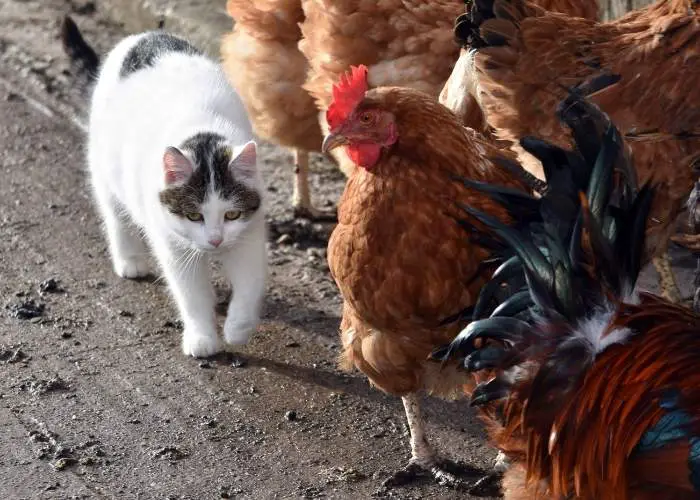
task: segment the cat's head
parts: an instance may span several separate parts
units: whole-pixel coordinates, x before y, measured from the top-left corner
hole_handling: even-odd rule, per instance
[[[212,251],[227,248],[233,244],[261,207],[261,197],[256,164],[257,150],[255,142],[251,141],[243,145],[231,146],[222,135],[203,133],[194,136],[177,147],[168,147],[163,155],[162,165],[165,187],[160,193],[160,200],[171,230],[184,245],[201,250]]]

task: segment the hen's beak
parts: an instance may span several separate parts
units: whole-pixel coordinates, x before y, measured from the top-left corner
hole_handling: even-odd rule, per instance
[[[344,145],[349,144],[349,140],[343,135],[339,133],[330,133],[324,138],[321,149],[322,153],[326,153],[340,146]]]

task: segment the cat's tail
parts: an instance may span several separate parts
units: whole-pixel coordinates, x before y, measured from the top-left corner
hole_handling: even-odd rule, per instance
[[[72,74],[80,81],[83,92],[87,94],[89,89],[96,79],[99,72],[100,58],[95,51],[84,39],[78,27],[70,16],[65,16],[61,28],[61,38],[64,51],[70,57]]]

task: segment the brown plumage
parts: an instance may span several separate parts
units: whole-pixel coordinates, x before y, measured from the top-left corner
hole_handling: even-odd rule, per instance
[[[223,37],[221,47],[222,63],[229,79],[242,97],[256,134],[262,138],[279,145],[293,150],[295,163],[293,204],[296,216],[316,218],[327,218],[330,214],[324,214],[313,207],[308,186],[308,152],[320,150],[322,136],[318,121],[317,110],[311,96],[302,88],[307,76],[308,63],[297,47],[302,35],[298,24],[305,19],[300,0],[227,0],[227,12],[235,21],[233,31]]]
[[[331,87],[351,65],[365,64],[369,70],[369,82],[371,86],[398,86],[418,89],[436,98],[452,69],[459,50],[452,33],[453,20],[464,8],[460,0],[379,0],[371,3],[358,0],[302,0],[306,20],[301,25],[303,37],[299,47],[309,62],[309,75],[304,87],[314,99],[319,110],[325,111],[331,103]],[[349,176],[355,165],[339,150],[333,153],[342,170]],[[321,113],[320,117],[322,129],[327,133],[327,125]]]
[[[655,189],[649,183],[638,190],[621,136],[599,110],[574,95],[559,107],[576,140],[577,153],[587,161],[572,161],[574,175],[569,177],[556,168],[561,149],[545,144],[550,189],[539,203],[541,219],[529,226],[505,227],[468,208],[470,214],[488,225],[516,256],[518,275],[494,276],[493,285],[527,275],[527,285],[517,295],[524,297],[514,304],[511,299],[481,312],[451,344],[434,355],[443,360],[461,359],[469,370],[491,369],[492,377],[474,389],[472,403],[482,406],[492,439],[512,460],[504,481],[505,499],[600,500],[692,499],[700,497],[700,373],[697,362],[700,352],[700,315],[658,296],[633,292],[641,267],[646,219],[651,211]],[[585,162],[593,165],[586,176]]]
[[[426,392],[447,397],[464,395],[463,385],[473,385],[473,379],[449,366],[443,369],[425,360],[434,348],[452,339],[464,323],[459,321],[443,325],[443,321],[473,304],[478,290],[489,274],[479,264],[489,256],[489,251],[465,234],[456,219],[460,214],[456,202],[468,202],[506,221],[506,213],[486,196],[455,181],[454,175],[526,189],[496,162],[505,155],[473,131],[464,128],[455,116],[429,95],[415,90],[395,87],[369,90],[361,100],[346,110],[344,122],[335,126],[323,144],[328,148],[343,144],[349,149],[359,147],[358,168],[351,174],[339,204],[339,223],[331,235],[328,247],[328,260],[331,272],[344,299],[341,338],[343,347],[342,362],[346,368],[355,367],[364,373],[374,385],[386,392],[403,397],[412,437],[413,464],[426,468],[442,480],[453,483],[454,479],[437,468],[435,455],[424,436],[415,394]],[[375,148],[379,155],[367,154],[367,144],[384,144]]]
[[[344,298],[342,333],[346,364],[353,364],[370,377],[372,383],[389,393],[400,395],[425,389],[433,392],[435,381],[426,381],[423,371],[424,361],[433,348],[454,337],[460,325],[438,326],[441,321],[472,304],[484,279],[477,279],[478,264],[490,254],[471,241],[456,221],[459,211],[453,203],[467,201],[499,216],[505,215],[488,197],[475,193],[453,180],[451,174],[488,182],[517,185],[508,173],[489,160],[489,155],[499,155],[498,150],[475,134],[458,126],[450,113],[427,95],[395,89],[370,90],[363,104],[380,107],[394,114],[399,130],[399,141],[370,172],[359,168],[350,178],[339,203],[339,222],[330,239],[328,257],[332,274]],[[438,393],[449,393],[459,389],[449,384]],[[473,287],[463,286],[472,279]]]
[[[664,255],[676,218],[692,187],[695,176],[692,167],[697,160],[700,149],[700,108],[687,105],[700,98],[695,71],[700,53],[700,19],[697,14],[697,4],[688,0],[663,0],[613,21],[604,23],[548,12],[524,0],[493,0],[472,9],[473,23],[461,33],[473,42],[476,52],[474,63],[478,85],[478,99],[498,137],[514,145],[524,166],[538,176],[542,176],[540,165],[516,146],[518,138],[531,133],[562,146],[572,145],[568,133],[554,118],[553,110],[571,87],[602,71],[621,75],[620,83],[601,92],[594,99],[611,117],[627,137],[633,151],[639,182],[659,181],[652,215],[649,219],[648,257]],[[664,275],[663,289],[675,300],[680,299],[667,262],[659,259],[656,263]]]
[[[663,500],[699,498],[700,492],[690,483],[688,437],[676,440],[659,449],[644,451],[635,450],[644,434],[652,428],[667,411],[658,404],[667,391],[680,391],[678,405],[692,417],[695,436],[700,429],[700,372],[696,366],[700,353],[700,316],[685,308],[649,294],[642,294],[639,304],[620,304],[607,329],[631,329],[634,335],[625,343],[611,346],[598,356],[577,385],[564,399],[548,406],[533,408],[531,377],[519,385],[505,406],[505,423],[501,427],[491,420],[491,435],[498,446],[507,451],[514,464],[504,481],[505,499],[565,498],[569,495],[582,500],[639,500],[649,498]],[[549,353],[543,353],[540,359],[530,360],[543,363]]]
[[[476,81],[473,64],[473,58],[469,57],[464,49],[462,49],[458,60],[442,90],[439,97],[440,102],[462,118],[464,125],[487,134],[492,138],[491,129],[477,98]],[[599,8],[597,0],[578,1],[574,0],[533,0],[534,4],[548,11],[565,14],[569,16],[595,20],[599,19]]]
[[[227,0],[227,11],[235,21],[233,32],[223,37],[221,50],[224,67],[229,78],[241,95],[251,118],[256,135],[293,151],[295,164],[293,205],[297,216],[325,219],[333,216],[313,208],[308,184],[309,152],[320,151],[322,132],[327,130],[323,114],[330,103],[330,89],[351,64],[365,64],[370,68],[369,82],[375,86],[402,86],[419,89],[437,98],[456,61],[459,48],[454,41],[452,31],[453,20],[465,8],[460,0],[381,0],[374,2],[349,0]],[[575,2],[568,0],[538,0],[549,8],[561,8],[573,14],[589,15],[595,4],[590,0]],[[347,176],[354,168],[353,163],[339,150],[332,153]],[[479,113],[473,120],[484,120]]]
[[[301,87],[305,80],[308,66],[306,60],[297,47],[301,34],[298,24],[305,19],[299,0],[227,0],[227,11],[235,21],[233,32],[225,36],[222,45],[222,59],[228,76],[243,98],[258,135],[285,147],[298,147],[308,150],[319,150],[322,137],[317,121],[317,114],[311,98]]]

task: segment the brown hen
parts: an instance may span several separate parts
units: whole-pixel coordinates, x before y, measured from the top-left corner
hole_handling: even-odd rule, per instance
[[[459,58],[440,94],[439,101],[463,119],[465,125],[487,134],[492,137],[491,131],[483,111],[477,99],[476,82],[473,64],[473,57],[468,57],[465,49],[461,49]],[[599,19],[599,8],[597,0],[586,0],[582,1],[570,0],[533,0],[533,3],[548,11],[561,13],[571,16],[594,20]]]
[[[323,213],[312,206],[308,183],[309,151],[320,150],[322,136],[318,121],[318,113],[312,98],[302,87],[307,75],[308,63],[297,47],[302,35],[298,25],[304,18],[300,0],[227,0],[227,12],[235,21],[233,32],[223,37],[221,48],[223,65],[229,79],[241,96],[254,127],[255,133],[262,138],[292,150],[295,164],[294,177],[293,205],[296,216],[318,219],[334,218],[334,214]]]
[[[334,91],[334,100],[327,113],[330,132],[322,147],[327,151],[343,146],[347,154],[359,167],[352,172],[339,204],[339,223],[330,237],[327,262],[344,300],[341,331],[343,367],[360,369],[380,390],[402,397],[411,434],[412,458],[409,467],[392,478],[392,483],[425,468],[441,482],[458,485],[459,480],[439,468],[437,458],[425,435],[419,409],[419,393],[425,392],[446,397],[461,396],[473,380],[455,370],[455,366],[440,367],[425,361],[433,349],[456,336],[464,321],[443,322],[474,304],[477,292],[489,275],[481,264],[491,252],[465,233],[457,221],[461,213],[456,203],[467,203],[506,221],[507,213],[487,196],[454,180],[454,176],[526,189],[505,165],[512,159],[460,123],[456,116],[429,95],[411,88],[385,87],[368,90],[364,65],[342,80]]]
[[[459,50],[451,31],[453,20],[463,9],[462,1],[456,0],[381,0],[373,2],[358,0],[301,0],[306,18],[301,25],[303,38],[298,46],[309,62],[309,75],[304,87],[313,97],[320,111],[319,118],[323,132],[328,130],[324,113],[332,101],[331,87],[351,65],[363,64],[369,68],[369,83],[373,86],[400,86],[421,90],[436,98],[451,72]],[[354,165],[340,150],[333,153],[346,176],[354,169]]]
[[[648,227],[647,255],[659,270],[663,294],[675,302],[681,299],[666,251],[675,220],[693,186],[696,175],[692,168],[700,152],[700,107],[693,105],[700,97],[700,87],[696,84],[700,51],[700,21],[697,2],[686,0],[663,0],[616,20],[604,23],[548,12],[525,0],[485,0],[473,5],[469,13],[459,19],[456,34],[471,51],[462,53],[464,58],[474,58],[472,63],[462,62],[462,67],[476,69],[477,98],[497,136],[515,146],[524,167],[541,178],[541,164],[517,147],[517,139],[523,135],[534,134],[563,146],[571,145],[569,134],[554,117],[553,110],[566,94],[567,89],[601,72],[610,72],[621,76],[620,83],[599,93],[594,99],[619,127],[631,145],[640,182],[654,181],[659,183]]]

